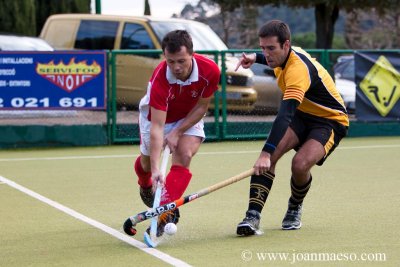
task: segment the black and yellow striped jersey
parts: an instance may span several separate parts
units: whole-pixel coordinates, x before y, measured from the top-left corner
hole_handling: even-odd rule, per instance
[[[349,121],[347,112],[343,100],[340,95],[331,76],[321,64],[317,60],[313,58],[306,52],[300,48],[292,47],[285,63],[280,67],[273,68],[275,73],[278,85],[283,93],[283,100],[295,99],[299,102],[298,110],[316,116],[325,118],[336,121],[345,126],[349,126]]]

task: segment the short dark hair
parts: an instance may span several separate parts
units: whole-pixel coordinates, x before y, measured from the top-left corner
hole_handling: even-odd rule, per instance
[[[290,30],[288,25],[282,21],[278,20],[271,20],[266,23],[259,28],[258,36],[261,38],[277,36],[282,48],[286,40],[290,41],[291,37],[291,35]]]
[[[186,47],[189,54],[193,54],[193,44],[192,39],[189,33],[185,30],[174,30],[165,35],[165,36],[162,41],[162,49],[164,53],[166,49],[167,51],[171,53],[175,53],[180,51],[182,46]]]

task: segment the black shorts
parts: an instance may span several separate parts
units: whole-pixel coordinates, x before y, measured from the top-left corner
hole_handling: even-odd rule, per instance
[[[325,151],[325,156],[316,164],[321,166],[325,160],[334,150],[338,145],[342,138],[346,136],[347,134],[348,127],[345,126],[335,121],[311,115],[297,110],[294,117],[291,122],[290,127],[295,133],[299,139],[299,145],[295,148],[296,152],[307,140],[312,139],[317,141],[321,143],[324,147]]]

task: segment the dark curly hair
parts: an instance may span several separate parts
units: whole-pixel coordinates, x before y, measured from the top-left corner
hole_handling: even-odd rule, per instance
[[[271,20],[266,23],[259,28],[258,36],[261,38],[277,36],[279,42],[282,48],[286,40],[290,41],[291,37],[291,35],[290,30],[288,25],[282,21],[278,20]]]
[[[180,51],[182,46],[186,47],[189,54],[193,54],[193,44],[192,39],[189,33],[185,30],[175,30],[170,32],[163,38],[162,43],[162,49],[164,53],[166,49],[167,51],[171,53],[175,53]]]

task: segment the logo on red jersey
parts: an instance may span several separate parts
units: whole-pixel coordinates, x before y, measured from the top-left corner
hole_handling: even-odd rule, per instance
[[[194,90],[191,91],[191,95],[194,99],[195,98],[198,96],[198,92]]]

